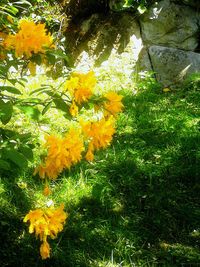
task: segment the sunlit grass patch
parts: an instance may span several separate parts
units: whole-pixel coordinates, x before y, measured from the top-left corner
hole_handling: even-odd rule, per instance
[[[42,151],[39,145],[35,147],[34,162],[29,165],[29,169],[23,174],[15,174],[10,177],[2,177],[0,188],[1,196],[1,211],[4,215],[2,229],[9,227],[9,237],[6,249],[10,246],[14,250],[21,246],[22,261],[27,262],[27,266],[44,266],[39,258],[38,241],[30,237],[25,226],[21,226],[23,217],[29,208],[52,205],[56,203],[64,203],[69,216],[64,231],[58,235],[58,239],[51,242],[52,252],[52,258],[46,263],[55,266],[114,266],[165,266],[174,267],[183,264],[199,264],[198,248],[199,244],[199,234],[194,235],[199,228],[199,188],[198,184],[200,156],[199,119],[199,95],[196,90],[172,90],[166,93],[159,87],[154,87],[151,82],[150,88],[148,84],[134,92],[130,90],[121,92],[124,96],[123,103],[125,107],[123,113],[118,116],[117,125],[117,131],[114,136],[113,142],[107,149],[98,151],[95,161],[89,163],[84,160],[76,165],[60,174],[56,181],[49,181],[52,193],[46,200],[43,194],[45,183],[37,176],[32,175],[34,167],[39,161],[39,156]],[[65,125],[66,120],[61,113],[52,113],[44,117],[39,127],[43,129],[42,133],[35,130],[38,125],[32,127],[27,121],[26,126],[36,135],[35,142],[42,141],[45,133],[51,130],[64,132],[69,125]],[[12,256],[7,258],[7,262],[13,264],[18,260],[17,255],[10,252]],[[8,255],[2,243],[4,254],[3,266],[6,266],[6,259]],[[17,237],[18,242],[11,243]],[[14,222],[11,227],[12,218]]]

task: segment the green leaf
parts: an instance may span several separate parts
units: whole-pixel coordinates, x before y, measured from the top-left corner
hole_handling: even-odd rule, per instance
[[[63,52],[62,50],[50,50],[48,51],[47,52],[47,56],[51,56],[49,57],[53,56],[57,58],[61,58],[65,60],[67,63],[69,61],[69,57],[64,53]]]
[[[23,113],[29,117],[34,120],[39,120],[40,114],[41,114],[39,110],[37,108],[30,106],[17,106]]]
[[[33,160],[33,153],[31,148],[27,145],[23,145],[19,147],[19,152],[20,152],[24,155],[26,159],[31,160]]]
[[[7,148],[9,149],[5,149],[4,152],[5,157],[14,163],[19,167],[22,168],[26,168],[28,164],[27,159],[24,157],[25,156],[16,150],[12,148]]]
[[[0,99],[0,119],[3,124],[7,124],[10,120],[12,116],[13,110],[13,106],[11,102],[10,101],[6,102],[4,102],[4,101]]]
[[[31,6],[33,5],[29,2],[25,0],[20,0],[22,1],[18,1],[14,2],[14,5],[27,5]]]
[[[21,105],[26,105],[27,102],[31,103],[29,102],[36,104],[41,104],[41,102],[42,102],[40,98],[35,98],[37,97],[33,98],[35,97],[31,98],[29,98],[23,99],[23,101]]]
[[[5,170],[9,170],[10,169],[10,165],[7,161],[0,159],[0,171],[1,169]]]
[[[30,133],[27,133],[23,134],[18,134],[18,139],[19,137],[20,142],[26,143],[30,141],[32,137],[32,134]],[[32,144],[29,144],[29,148],[31,145]]]
[[[42,115],[43,115],[51,108],[52,102],[49,102],[44,108],[42,111]]]
[[[51,86],[47,85],[45,86],[44,86],[40,88],[34,90],[29,94],[32,95],[36,93],[40,94],[46,92],[44,91],[49,90],[49,87]]]
[[[0,6],[0,9],[3,11],[0,13],[7,14],[9,15],[10,14],[16,15],[18,13],[18,9],[12,6],[6,6],[8,7],[2,6]]]
[[[54,98],[53,101],[55,104],[57,109],[59,109],[67,113],[69,113],[69,108],[66,102],[61,98]]]
[[[35,54],[31,57],[31,61],[36,63],[36,64],[40,66],[42,63],[42,59],[41,55],[37,54]]]
[[[20,90],[15,87],[9,86],[0,86],[0,91],[3,90],[4,92],[4,90],[11,93],[16,94],[21,94]]]

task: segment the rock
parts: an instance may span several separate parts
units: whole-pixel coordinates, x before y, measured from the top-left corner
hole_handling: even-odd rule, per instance
[[[157,45],[168,46],[185,50],[189,50],[194,51],[198,44],[198,38],[200,17],[200,13],[192,8],[188,6],[183,6],[172,3],[168,0],[164,0],[152,6],[146,13],[141,16],[140,21],[142,33],[143,41],[147,44],[151,45],[153,44]]]
[[[184,80],[189,74],[195,73],[200,71],[200,54],[192,52],[166,47],[156,46],[151,46],[149,49],[149,53],[151,62],[153,69],[156,74],[156,77],[159,82],[163,84],[164,88],[169,86],[178,84]]]
[[[150,58],[148,51],[148,48],[147,47],[143,47],[140,52],[138,58],[136,65],[136,69],[137,73],[146,71],[150,72],[154,72],[153,71],[151,63]]]
[[[182,4],[190,6],[196,9],[199,8],[200,8],[200,2],[199,2],[196,0],[170,0],[172,1],[179,4]]]

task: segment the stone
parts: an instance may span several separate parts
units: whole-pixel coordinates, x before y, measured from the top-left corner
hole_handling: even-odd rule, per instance
[[[170,0],[172,1],[179,4],[182,4],[190,6],[196,9],[199,9],[200,7],[200,2],[196,0]]]
[[[185,51],[173,48],[158,46],[151,46],[149,49],[149,55],[153,70],[155,72],[157,80],[165,87],[178,85],[180,83],[190,74],[200,72],[200,54],[193,52]]]
[[[200,13],[192,8],[188,6],[180,5],[174,3],[169,0],[164,0],[159,2],[154,5],[145,13],[140,17],[140,22],[143,40],[145,44],[154,45],[168,46],[185,50],[189,50],[193,51],[197,48],[198,44],[199,25],[200,19]]]
[[[150,57],[148,52],[148,48],[144,46],[141,50],[139,54],[138,59],[136,65],[136,69],[137,73],[146,71],[149,72],[153,72],[152,66],[151,64]]]

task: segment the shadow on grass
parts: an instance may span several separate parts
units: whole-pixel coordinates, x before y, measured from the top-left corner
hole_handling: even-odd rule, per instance
[[[198,121],[196,120],[199,115],[198,108],[197,96],[194,92],[194,102],[191,101],[191,93],[188,97],[178,92],[167,94],[157,91],[148,90],[135,96],[125,95],[125,103],[126,109],[119,121],[119,134],[110,148],[97,157],[97,162],[93,167],[96,171],[96,176],[87,182],[94,184],[91,197],[87,198],[82,198],[78,204],[70,208],[71,212],[66,230],[61,236],[61,240],[53,257],[50,261],[53,265],[66,266],[106,266],[110,263],[119,264],[115,266],[152,266],[184,266],[194,266],[200,262],[200,256],[198,248],[200,243],[199,236],[192,235],[199,227],[200,212],[199,191],[200,159],[199,154],[200,141]]]
[[[200,140],[198,119],[199,113],[199,96],[194,92],[183,94],[179,92],[165,94],[159,91],[145,90],[134,96],[126,94],[124,100],[126,109],[119,119],[119,133],[115,138],[112,146],[96,156],[96,163],[92,165],[82,164],[82,170],[88,173],[89,168],[95,170],[94,175],[88,175],[86,183],[92,184],[92,190],[89,197],[83,197],[76,203],[68,203],[70,217],[64,231],[60,233],[56,241],[50,241],[52,249],[52,256],[49,260],[43,261],[38,258],[39,243],[26,234],[21,247],[11,246],[8,251],[19,249],[16,255],[12,256],[4,266],[13,266],[17,261],[17,256],[22,255],[17,266],[47,266],[72,267],[107,266],[112,263],[116,266],[189,266],[200,263],[200,255],[198,249],[200,241],[199,236],[193,234],[198,232],[200,215],[199,188],[198,178],[200,174]],[[16,221],[4,238],[9,240],[9,232],[16,231],[16,235],[11,235],[9,245],[17,236],[22,226],[18,225],[16,218],[7,218],[8,225],[12,224],[12,220]],[[79,172],[76,168],[73,172]]]

